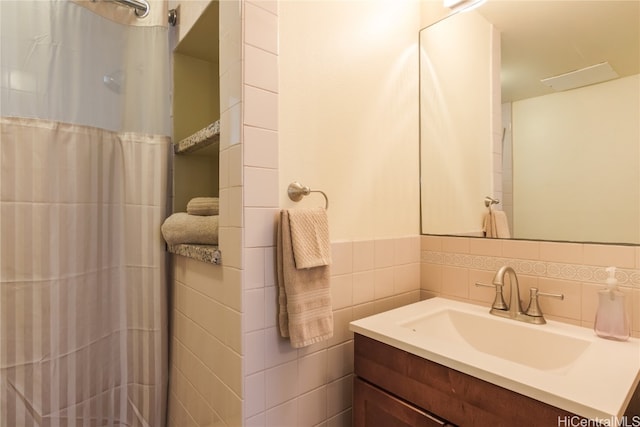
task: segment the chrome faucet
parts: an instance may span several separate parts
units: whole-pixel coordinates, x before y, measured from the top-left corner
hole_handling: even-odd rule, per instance
[[[495,287],[496,293],[495,298],[490,311],[491,314],[529,323],[538,324],[545,324],[546,322],[538,303],[538,297],[543,296],[555,298],[563,300],[565,295],[539,292],[538,288],[530,288],[530,301],[527,309],[523,312],[519,291],[519,285],[516,272],[512,267],[504,265],[495,274],[492,284],[487,284],[476,281],[476,286]],[[507,273],[510,279],[510,301],[507,306],[503,296],[504,278]]]

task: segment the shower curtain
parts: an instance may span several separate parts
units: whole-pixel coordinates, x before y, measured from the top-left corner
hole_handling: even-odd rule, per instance
[[[167,212],[169,141],[169,52],[167,23],[136,18],[132,10],[112,3],[57,0],[1,0],[0,9],[0,427],[63,426],[164,426],[167,372],[166,257],[159,227]],[[151,7],[165,10],[155,14],[166,18],[166,3],[151,2]],[[96,9],[113,12],[105,18]]]

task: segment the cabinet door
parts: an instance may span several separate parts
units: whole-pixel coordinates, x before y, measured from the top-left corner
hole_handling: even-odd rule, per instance
[[[353,407],[354,427],[438,427],[449,426],[451,425],[397,398],[374,386],[356,377],[354,381],[354,400]]]

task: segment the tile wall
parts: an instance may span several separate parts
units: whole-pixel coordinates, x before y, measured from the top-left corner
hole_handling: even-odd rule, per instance
[[[603,284],[607,277],[605,270],[606,266],[616,266],[619,285],[627,296],[626,303],[632,326],[632,335],[640,337],[640,246],[626,246],[506,240],[421,236],[421,298],[440,296],[467,301],[489,307],[495,293],[492,289],[474,286],[476,281],[491,282],[494,272],[503,265],[512,265],[518,274],[524,304],[528,303],[528,288],[537,287],[544,292],[564,294],[564,301],[540,298],[541,309],[547,318],[592,328],[597,307],[597,291],[603,288]]]
[[[392,239],[332,243],[331,289],[334,312],[334,336],[330,340],[300,349],[291,348],[288,340],[279,337],[277,326],[277,290],[275,272],[274,247],[246,250],[247,272],[244,295],[244,344],[245,418],[247,426],[350,426],[353,361],[353,334],[347,330],[350,321],[419,300],[419,236]]]
[[[180,256],[174,255],[171,320],[172,328],[170,343],[171,363],[170,374],[168,427],[201,426],[241,426],[242,394],[241,370],[240,315],[241,306],[240,293],[234,290],[239,280],[234,270]]]

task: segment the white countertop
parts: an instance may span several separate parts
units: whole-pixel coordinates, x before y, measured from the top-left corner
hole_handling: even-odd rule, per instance
[[[607,422],[622,416],[640,379],[640,340],[632,338],[624,342],[609,340],[600,338],[590,329],[548,320],[546,325],[534,325],[490,315],[489,308],[442,298],[433,298],[355,321],[350,324],[349,330],[483,380],[592,420],[598,419]],[[454,310],[501,322],[508,322],[522,327],[522,340],[530,331],[534,337],[539,330],[563,336],[588,341],[586,350],[574,361],[563,370],[539,369],[479,351],[463,342],[458,343],[442,338],[442,331],[416,333],[406,323],[447,309]],[[550,354],[558,349],[548,348]]]

